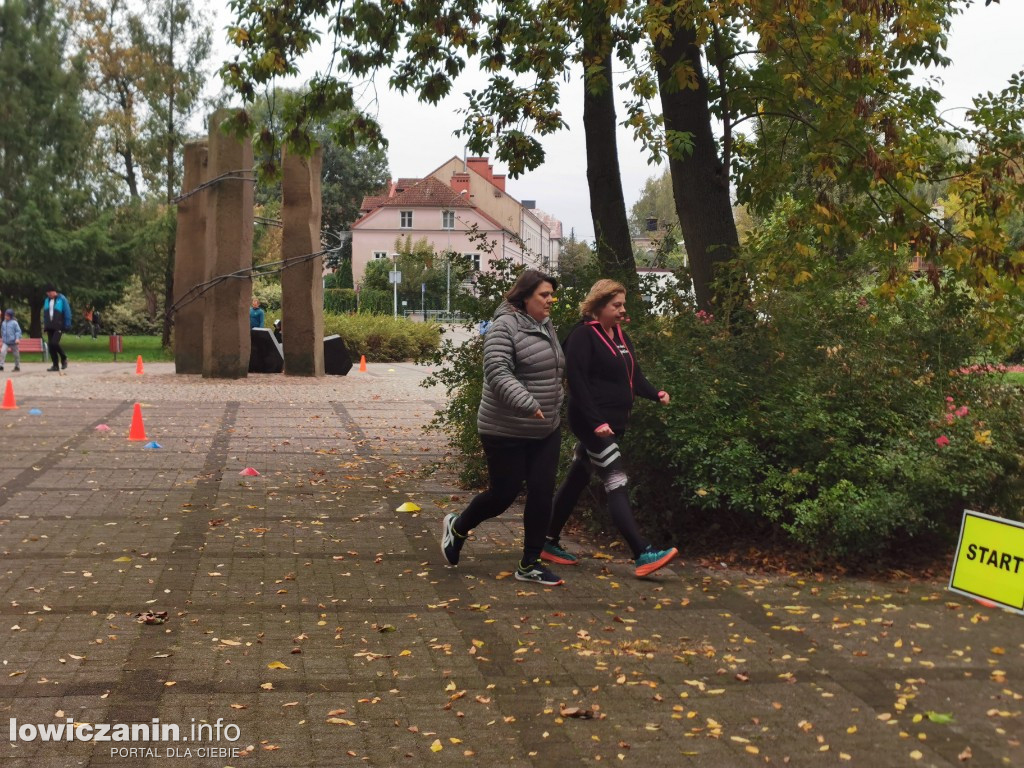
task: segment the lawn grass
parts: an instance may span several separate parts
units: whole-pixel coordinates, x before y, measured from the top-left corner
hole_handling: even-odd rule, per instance
[[[1009,372],[1004,374],[1006,383],[1020,387],[1024,387],[1024,372]]]
[[[109,350],[108,336],[103,335],[94,340],[90,336],[64,335],[61,345],[72,362],[112,362],[115,358]],[[144,362],[174,361],[173,351],[166,351],[161,347],[160,336],[122,336],[123,351],[117,355],[117,361],[134,362],[138,355],[142,355]]]

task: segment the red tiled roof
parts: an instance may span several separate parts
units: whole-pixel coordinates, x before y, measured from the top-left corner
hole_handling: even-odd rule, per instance
[[[433,177],[427,177],[407,188],[403,191],[379,204],[380,207],[431,207],[448,209],[455,208],[473,208],[477,207],[464,196],[457,193],[444,183]],[[395,188],[400,188],[400,179]]]
[[[375,195],[369,195],[364,197],[360,207],[360,211],[370,211],[380,206],[388,200],[387,190],[385,190]]]

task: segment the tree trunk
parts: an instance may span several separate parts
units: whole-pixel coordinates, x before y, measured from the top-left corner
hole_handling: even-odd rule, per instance
[[[125,172],[122,178],[124,179],[128,187],[130,198],[134,201],[140,200],[140,195],[138,187],[137,177],[133,155],[128,149],[121,151],[121,156],[125,166]]]
[[[126,118],[126,122],[129,126],[128,133],[130,137],[125,139],[125,145],[120,151],[125,168],[123,177],[128,185],[130,197],[133,201],[138,201],[140,197],[135,159],[132,149],[132,141],[135,137],[134,128],[135,121],[132,104],[134,95],[129,81],[123,79],[118,81],[117,87],[118,91],[118,100],[122,115]]]
[[[155,319],[157,311],[157,295],[155,290],[144,285],[142,289],[146,307],[146,315],[149,320]]]
[[[173,318],[169,311],[174,301],[174,271],[176,248],[176,235],[172,235],[169,244],[169,252],[166,264],[166,271],[164,283],[164,309],[162,321],[161,343],[163,348],[169,349],[171,344],[171,333],[173,325]]]
[[[177,209],[173,202],[177,185],[176,177],[175,154],[178,145],[174,121],[176,91],[175,87],[177,74],[174,61],[175,51],[175,2],[171,1],[169,15],[169,40],[167,65],[169,76],[168,107],[167,114],[166,173],[166,197],[168,205],[168,215]],[[173,317],[169,311],[173,303],[176,246],[176,215],[173,220],[175,224],[169,228],[167,255],[164,284],[164,310],[162,319],[161,345],[167,350],[170,346]]]
[[[611,22],[605,3],[589,3],[584,14],[584,44],[583,55],[585,75],[584,108],[583,118],[586,144],[587,175],[597,258],[603,272],[622,281],[631,291],[637,287],[637,275],[623,192],[617,151],[616,122],[612,68]]]
[[[703,69],[695,31],[692,27],[677,27],[672,42],[659,50],[662,60],[657,67],[660,93],[666,131],[685,132],[692,137],[693,151],[686,157],[670,157],[669,165],[675,201],[698,306],[711,312],[723,297],[713,292],[717,266],[735,257],[738,249],[738,237],[731,206],[729,186],[729,170],[723,166],[717,153],[712,129],[708,98],[708,85]],[[679,67],[693,67],[696,76],[697,88],[680,87],[676,75]]]

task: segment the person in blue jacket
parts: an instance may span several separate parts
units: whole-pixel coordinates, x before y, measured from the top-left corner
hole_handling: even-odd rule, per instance
[[[15,318],[15,311],[9,308],[5,312],[0,327],[0,371],[3,371],[8,351],[13,352],[14,360],[14,371],[20,371],[20,359],[19,342],[22,336],[22,331],[18,322]]]
[[[72,322],[72,313],[70,303],[64,295],[59,293],[54,285],[48,284],[44,288],[47,297],[44,301],[42,313],[43,327],[47,335],[47,343],[53,364],[47,371],[59,371],[67,368],[68,358],[61,345],[61,338],[66,331],[70,330]]]
[[[249,312],[250,326],[251,329],[265,327],[265,311],[261,308],[259,299],[254,297],[252,300],[252,304]]]

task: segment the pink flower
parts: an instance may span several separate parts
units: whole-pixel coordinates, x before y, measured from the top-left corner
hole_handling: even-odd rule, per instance
[[[947,403],[953,403],[954,401],[953,397],[949,396],[948,396],[945,398]]]
[[[966,416],[969,412],[968,406],[962,406],[956,410],[955,415],[960,418]]]
[[[935,441],[937,445],[941,447],[949,445],[950,442],[947,436],[941,434]]]
[[[945,415],[945,419],[947,424],[952,424],[955,418],[953,413],[946,413]]]

